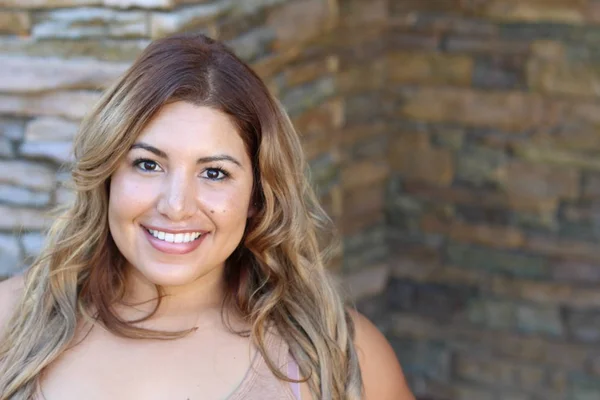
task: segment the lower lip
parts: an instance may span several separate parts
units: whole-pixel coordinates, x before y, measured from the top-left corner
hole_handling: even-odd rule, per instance
[[[157,250],[165,253],[172,254],[186,254],[191,252],[195,250],[201,243],[206,235],[207,234],[202,234],[199,238],[191,242],[185,243],[172,243],[156,238],[151,234],[149,233],[147,229],[142,227],[142,229],[146,236],[150,244]]]

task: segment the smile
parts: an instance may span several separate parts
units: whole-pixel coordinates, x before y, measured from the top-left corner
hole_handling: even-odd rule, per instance
[[[151,246],[155,249],[163,253],[172,254],[186,254],[191,252],[198,248],[207,236],[209,232],[205,231],[178,233],[166,232],[142,227],[141,230]]]
[[[156,238],[163,241],[170,243],[188,243],[198,239],[202,234],[201,232],[196,232],[178,233],[176,234],[165,232],[149,229],[147,229],[148,233],[149,233]]]

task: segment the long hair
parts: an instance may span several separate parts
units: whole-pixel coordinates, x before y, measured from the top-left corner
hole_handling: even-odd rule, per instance
[[[360,399],[362,384],[356,351],[353,344],[354,326],[325,267],[324,253],[318,235],[331,224],[305,177],[306,165],[299,139],[286,113],[259,77],[224,45],[199,34],[176,35],[151,43],[121,79],[108,89],[91,113],[85,118],[75,139],[72,183],[77,196],[50,228],[44,249],[26,273],[22,296],[0,342],[0,400],[29,398],[35,393],[41,372],[72,344],[79,322],[95,320],[116,335],[132,338],[175,339],[189,333],[157,331],[142,328],[133,324],[151,317],[160,305],[162,288],[157,285],[158,301],[154,310],[141,320],[127,321],[116,315],[112,306],[123,299],[126,282],[123,257],[112,240],[108,225],[108,206],[110,177],[141,131],[163,105],[177,101],[212,107],[227,114],[237,126],[253,164],[255,213],[250,219],[241,243],[226,262],[224,274],[227,288],[225,305],[235,308],[250,324],[250,336],[278,379],[287,380],[265,349],[266,331],[273,326],[287,342],[313,395],[320,399]]]

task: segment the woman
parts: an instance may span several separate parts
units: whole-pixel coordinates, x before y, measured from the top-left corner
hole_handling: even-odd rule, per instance
[[[287,116],[255,73],[221,44],[201,35],[180,35],[153,42],[128,71],[105,95],[83,123],[74,144],[75,158],[72,175],[77,199],[52,226],[46,247],[23,278],[17,277],[0,283],[0,400],[11,399],[350,399],[391,400],[412,399],[390,345],[371,323],[357,313],[345,310],[325,268],[317,237],[328,221],[304,177],[305,163],[297,136]]]

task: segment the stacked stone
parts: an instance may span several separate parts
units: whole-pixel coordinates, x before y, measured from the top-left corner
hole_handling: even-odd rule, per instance
[[[390,276],[385,292],[362,302],[362,309],[377,319],[392,341],[416,394],[425,399],[493,400],[508,399],[600,399],[600,208],[600,56],[599,0],[556,0],[408,1],[388,1],[386,18],[375,23],[383,33],[362,48],[370,64],[355,64],[353,78],[357,94],[346,99],[346,113],[367,135],[357,151],[369,152],[371,147],[386,148],[386,159],[379,150],[366,157],[371,168],[382,163],[388,167],[385,198],[385,227],[389,263],[379,272]],[[377,258],[360,266],[380,265]],[[365,28],[358,30],[362,38],[368,34]],[[362,230],[359,242],[368,242]],[[375,179],[378,173],[372,169],[369,176]]]

